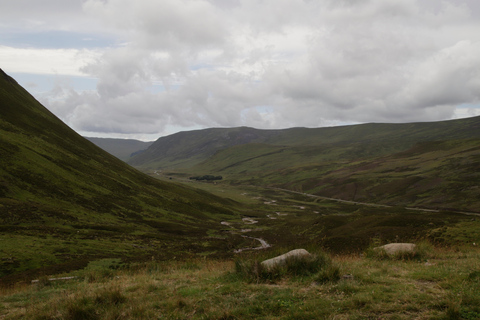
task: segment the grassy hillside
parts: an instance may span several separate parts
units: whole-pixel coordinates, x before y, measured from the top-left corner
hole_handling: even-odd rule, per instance
[[[99,147],[120,159],[124,161],[128,161],[131,157],[144,151],[154,142],[146,142],[137,140],[129,139],[98,138],[92,137],[86,137],[86,139],[92,142]]]
[[[80,136],[60,121],[11,78],[1,70],[0,75],[0,196],[0,277],[21,271],[57,266],[61,268],[75,267],[98,257],[115,256],[132,257],[153,256],[166,257],[204,251],[208,250],[208,243],[218,241],[210,239],[203,245],[199,245],[199,240],[207,237],[209,230],[217,228],[221,219],[236,215],[231,209],[231,202],[201,191],[170,183],[158,181],[137,171]]]
[[[312,147],[283,147],[260,144],[251,144],[234,147],[219,152],[208,160],[186,171],[195,174],[211,173],[221,175],[231,183],[281,187],[292,190],[341,199],[401,206],[417,206],[435,209],[446,209],[472,211],[477,212],[480,196],[480,139],[466,139],[462,140],[432,141],[419,143],[404,151],[381,156],[357,157],[352,155],[354,147],[347,145],[343,147],[334,146]]]
[[[329,158],[340,158],[349,160],[384,155],[405,150],[412,147],[417,143],[427,141],[436,141],[480,138],[480,117],[465,119],[438,122],[395,124],[368,124],[322,128],[295,128],[280,130],[260,130],[246,127],[221,129],[217,128],[182,132],[160,138],[155,142],[143,153],[131,159],[129,163],[137,167],[145,169],[164,169],[189,168],[208,159],[219,151],[238,146],[265,144],[269,146],[306,148],[306,152],[313,149],[323,153],[336,149]],[[249,155],[248,149],[238,149]]]
[[[143,154],[132,159],[132,164],[147,172],[158,169],[166,173],[188,176],[210,174],[223,176],[229,183],[279,187],[302,192],[354,201],[374,202],[382,204],[471,211],[479,211],[478,207],[480,195],[479,175],[480,161],[480,117],[439,122],[396,124],[369,124],[316,129],[296,128],[281,130],[257,130],[249,128],[213,129],[185,132],[159,139]]]
[[[280,131],[263,131],[245,127],[239,128],[216,128],[177,133],[166,137],[161,137],[156,141],[144,152],[132,158],[128,163],[132,165],[150,169],[165,168],[171,169],[176,168],[188,168],[208,158],[213,155],[218,151],[232,146],[245,144],[253,142],[263,141],[269,137],[278,133]]]

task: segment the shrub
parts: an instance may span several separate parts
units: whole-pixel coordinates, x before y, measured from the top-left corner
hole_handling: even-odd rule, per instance
[[[72,320],[93,320],[100,319],[100,316],[97,314],[95,306],[92,303],[89,298],[82,298],[78,299],[72,299],[66,302],[64,316],[63,314],[63,319]]]
[[[324,269],[319,272],[315,278],[315,282],[322,284],[324,283],[331,282],[335,282],[339,281],[341,277],[340,274],[340,268],[336,265],[331,264],[331,265]]]
[[[122,293],[119,288],[110,288],[109,290],[105,289],[98,293],[97,294],[95,299],[95,303],[98,305],[103,305],[107,306],[114,305],[118,305],[124,303],[126,300],[126,298]]]

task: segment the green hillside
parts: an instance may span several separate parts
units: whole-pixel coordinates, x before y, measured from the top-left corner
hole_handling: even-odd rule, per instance
[[[168,136],[160,138],[156,141],[144,152],[132,158],[128,163],[134,166],[138,166],[144,168],[167,168],[171,169],[176,168],[187,168],[199,163],[213,155],[218,151],[232,146],[241,145],[254,142],[264,141],[270,137],[278,133],[280,131],[263,131],[245,127],[239,128],[215,128],[185,132],[181,132]]]
[[[188,175],[202,175],[207,174],[222,175],[229,183],[276,187],[340,199],[403,206],[418,206],[427,208],[478,211],[480,155],[480,116],[466,119],[436,122],[397,124],[368,124],[315,129],[297,128],[282,130],[258,130],[249,128],[213,129],[185,132],[159,139],[144,153],[132,159],[131,164],[147,172],[160,169],[166,172]]]
[[[419,143],[404,151],[381,156],[375,156],[356,158],[352,156],[350,146],[340,147],[282,147],[260,144],[253,144],[234,147],[219,152],[208,160],[192,168],[184,170],[196,174],[211,173],[223,176],[228,182],[236,184],[258,185],[285,188],[291,190],[346,200],[377,203],[398,206],[416,206],[434,209],[449,209],[459,211],[479,211],[478,207],[480,196],[480,139],[465,139],[463,140],[431,141]]]
[[[69,128],[45,108],[4,72],[0,71],[0,254],[0,277],[21,271],[55,266],[59,268],[74,268],[95,258],[114,256],[137,258],[144,256],[168,257],[210,250],[208,241],[214,242],[219,240],[211,239],[200,245],[199,240],[208,236],[209,230],[217,228],[220,220],[237,215],[231,209],[231,202],[201,191],[178,185],[159,181],[137,171],[80,136]]]
[[[124,161],[128,161],[131,157],[142,152],[148,148],[153,142],[147,142],[131,139],[124,139],[104,138],[88,137],[84,137],[88,140],[92,142],[99,147],[120,159]]]
[[[320,151],[336,149],[333,153],[327,156],[333,159],[339,156],[349,160],[373,156],[384,155],[405,150],[420,142],[480,138],[480,116],[475,118],[436,122],[396,124],[382,124],[372,123],[368,124],[321,128],[295,128],[280,130],[262,130],[245,127],[233,128],[216,128],[183,132],[160,138],[156,141],[144,152],[129,161],[131,165],[145,169],[165,169],[188,168],[198,164],[208,159],[219,151],[238,146],[253,144],[262,144],[279,147],[300,147],[309,150],[313,148]]]

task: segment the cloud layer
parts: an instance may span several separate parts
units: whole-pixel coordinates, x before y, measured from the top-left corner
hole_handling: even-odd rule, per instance
[[[334,0],[317,1],[301,0],[238,0],[234,1],[208,0],[96,0],[80,1],[70,0],[76,9],[65,8],[66,21],[47,15],[48,20],[36,23],[49,31],[47,26],[79,33],[88,33],[111,37],[110,45],[104,47],[67,49],[58,48],[55,52],[64,57],[69,54],[78,57],[76,64],[64,65],[60,57],[53,63],[42,64],[42,68],[57,68],[56,73],[82,75],[97,79],[96,90],[82,90],[60,84],[40,98],[46,105],[76,130],[98,135],[107,134],[140,135],[145,134],[160,135],[183,129],[217,126],[227,127],[244,125],[260,128],[310,127],[361,122],[399,122],[439,120],[477,114],[480,101],[480,6],[476,0],[431,1],[427,0]],[[0,57],[6,57],[7,50],[30,50],[45,53],[45,48],[0,47]],[[19,64],[17,72],[27,72],[25,59],[11,62],[11,66]],[[31,25],[31,16],[24,24]],[[14,2],[9,2],[14,12]]]

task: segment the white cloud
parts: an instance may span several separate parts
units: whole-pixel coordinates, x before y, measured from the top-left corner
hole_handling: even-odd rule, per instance
[[[100,54],[97,50],[75,49],[48,49],[26,48],[17,48],[4,46],[0,46],[0,58],[3,68],[9,72],[13,72],[39,74],[56,74],[78,76],[86,76],[81,70],[84,66],[92,63]]]

